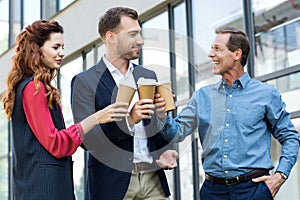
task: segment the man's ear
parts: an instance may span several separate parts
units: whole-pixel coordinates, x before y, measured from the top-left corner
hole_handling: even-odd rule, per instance
[[[235,60],[240,60],[242,56],[242,51],[239,47],[236,51],[235,49]]]
[[[112,31],[107,31],[105,35],[105,38],[104,38],[106,42],[111,43],[109,44],[114,44],[115,33],[111,32]]]

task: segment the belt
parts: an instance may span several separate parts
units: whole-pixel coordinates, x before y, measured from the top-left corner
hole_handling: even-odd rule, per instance
[[[151,171],[155,170],[156,167],[154,163],[140,162],[142,163],[133,163],[133,167],[132,169],[137,172],[146,171]]]
[[[264,169],[260,169],[258,170],[254,170],[246,174],[234,177],[226,178],[219,178],[211,176],[207,174],[205,174],[205,179],[214,183],[226,185],[235,185],[241,183],[246,182],[252,179],[263,175],[269,172],[269,170]]]

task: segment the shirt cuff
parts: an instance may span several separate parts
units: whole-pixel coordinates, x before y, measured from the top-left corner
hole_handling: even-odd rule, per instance
[[[126,118],[126,121],[127,127],[131,134],[133,134],[135,131],[135,126],[133,125],[131,126],[128,121],[128,118]]]
[[[84,138],[84,132],[81,124],[80,123],[76,123],[78,124],[75,124],[76,130],[77,128],[77,133],[81,141],[81,144],[83,142]]]

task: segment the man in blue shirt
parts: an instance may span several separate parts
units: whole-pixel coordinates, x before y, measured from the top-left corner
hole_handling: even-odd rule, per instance
[[[179,142],[198,128],[201,143],[203,150],[202,161],[206,179],[200,191],[200,199],[272,199],[288,177],[297,159],[299,147],[299,135],[290,120],[290,115],[285,109],[285,104],[281,99],[279,92],[274,88],[250,77],[248,73],[244,71],[250,49],[249,42],[246,35],[242,30],[232,27],[221,27],[216,30],[216,37],[208,55],[212,60],[213,73],[223,77],[218,83],[201,88],[194,93],[187,105],[175,119],[167,117],[163,107],[164,99],[157,95],[155,102],[161,117],[165,123],[163,129],[164,137],[170,141]],[[282,153],[277,167],[274,174],[270,175],[268,171],[274,168],[270,155],[271,134],[282,146]]]

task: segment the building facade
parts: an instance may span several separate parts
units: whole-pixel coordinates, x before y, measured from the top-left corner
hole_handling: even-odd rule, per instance
[[[142,29],[142,34],[145,41],[141,58],[135,61],[157,72],[159,80],[170,80],[176,96],[176,110],[171,114],[175,116],[183,108],[193,92],[203,86],[217,81],[221,78],[212,74],[208,52],[215,36],[214,29],[223,25],[231,25],[239,27],[247,32],[252,46],[252,51],[246,68],[251,76],[275,87],[280,91],[290,113],[294,125],[300,132],[300,0],[219,0],[211,1],[189,0],[149,0],[145,1],[127,0],[55,0],[51,1],[43,0],[0,0],[0,97],[6,89],[6,78],[14,51],[15,37],[25,26],[38,19],[53,19],[58,21],[64,26],[65,50],[65,59],[56,81],[57,86],[62,94],[61,102],[67,127],[73,123],[70,102],[70,83],[73,76],[82,71],[92,66],[99,61],[104,52],[104,47],[99,38],[97,31],[98,18],[109,8],[115,6],[124,6],[134,8],[139,12]],[[204,175],[201,165],[201,146],[198,139],[197,132],[178,145],[179,157],[177,170],[167,171],[172,193],[172,199],[184,200],[199,199],[199,189],[204,179]],[[1,108],[0,117],[0,169],[0,199],[10,199],[11,185],[11,125]],[[300,200],[300,160],[299,158],[287,182],[282,187],[275,199],[280,200]],[[79,148],[73,157],[74,161],[74,171],[75,193],[78,200],[83,199],[85,178],[86,152]],[[276,167],[281,149],[280,145],[275,139],[272,143],[271,156]]]

